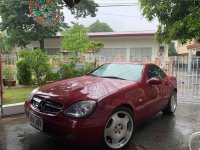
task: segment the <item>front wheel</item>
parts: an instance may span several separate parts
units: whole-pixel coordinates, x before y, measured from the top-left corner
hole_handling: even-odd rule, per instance
[[[134,123],[134,119],[133,114],[131,110],[125,107],[120,107],[122,108],[119,108],[111,115],[106,124],[104,131],[104,146],[108,149],[115,149],[117,150],[125,147],[126,146],[127,146],[131,139],[134,129],[135,124]]]
[[[175,90],[172,94],[172,96],[170,98],[167,108],[163,110],[163,113],[171,115],[174,114],[177,106],[177,93]]]

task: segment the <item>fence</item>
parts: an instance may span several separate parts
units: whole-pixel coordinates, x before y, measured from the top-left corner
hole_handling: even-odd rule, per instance
[[[172,58],[172,73],[174,77],[175,75],[177,79],[178,91],[178,97],[180,101],[193,102],[200,102],[200,57],[195,57],[197,56],[189,58],[181,57],[176,57]]]
[[[18,56],[16,54],[12,54],[10,55],[2,55],[2,63],[3,67],[5,65],[12,65],[16,64],[17,60],[18,60]]]
[[[174,76],[177,78],[177,87],[178,91],[177,95],[178,97],[178,101],[187,102],[200,103],[200,57],[195,56],[191,57],[179,56],[175,56],[173,57],[169,57],[168,60],[167,60],[163,62],[158,58],[155,60],[155,64],[159,65],[157,66],[162,66],[161,63],[165,64],[164,65],[163,69],[167,75]]]
[[[165,60],[161,60],[160,58],[156,58],[155,61],[150,61],[149,58],[141,57],[143,58],[133,58],[131,59],[135,61],[143,60],[141,61],[151,62],[156,64],[162,68],[168,75],[174,76],[177,78],[178,94],[178,99],[179,101],[190,102],[195,102],[200,103],[200,57],[190,57],[192,58],[177,56],[175,57],[169,57],[169,58]],[[96,61],[96,66],[103,65],[101,64],[117,61],[122,61],[126,59],[121,55],[119,55],[111,60],[104,57],[100,55],[94,55],[96,56],[87,55],[85,59],[86,62]],[[18,59],[17,55],[3,55],[2,57],[2,61],[3,65],[14,64],[15,64]],[[50,59],[50,64],[51,62],[52,66],[57,66],[58,62],[62,62],[67,63],[69,60],[67,58],[63,58],[57,57],[58,58]],[[78,67],[80,66],[79,64]]]
[[[163,69],[166,74],[171,76],[175,76],[177,79],[177,84],[178,94],[177,92],[178,97],[178,101],[200,103],[200,57],[194,56],[190,58],[191,57],[174,56],[176,57],[171,57],[163,59],[158,57],[154,60],[156,61],[151,61],[148,57],[134,58],[135,59],[132,58],[133,61],[142,61],[154,63]],[[97,56],[97,64],[99,65],[116,61],[122,61],[126,59],[121,55],[120,55],[116,57],[111,61],[105,58],[101,58],[101,56]]]

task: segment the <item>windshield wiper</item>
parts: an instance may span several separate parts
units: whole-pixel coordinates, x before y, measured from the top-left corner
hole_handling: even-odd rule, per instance
[[[126,79],[114,76],[100,76],[103,78],[108,78],[117,79],[126,80]]]

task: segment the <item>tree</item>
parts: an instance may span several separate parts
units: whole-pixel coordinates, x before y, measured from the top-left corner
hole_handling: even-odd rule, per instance
[[[113,30],[108,24],[100,22],[98,19],[97,21],[92,24],[88,27],[89,32],[113,32]]]
[[[13,47],[14,47],[13,43],[11,43],[10,39],[6,34],[2,33],[0,33],[0,48],[3,53],[10,53],[11,52]]]
[[[89,38],[87,34],[87,30],[83,25],[75,24],[74,25],[72,28],[68,29],[64,32],[64,36],[62,40],[62,46],[64,50],[73,52],[77,54],[80,53],[86,53],[88,51],[89,45]]]
[[[67,27],[67,25],[64,21],[64,19],[60,19],[60,21],[56,26],[50,27],[44,27],[35,22],[31,16],[29,10],[29,0],[21,0],[16,3],[11,1],[3,3],[0,3],[0,15],[2,19],[2,21],[0,25],[0,30],[2,31],[6,31],[12,43],[16,44],[21,47],[24,47],[32,41],[40,41],[40,47],[43,51],[44,49],[44,39],[48,37],[51,37],[56,35],[58,31],[61,31],[62,29]],[[97,5],[93,0],[90,0],[86,1],[82,1],[77,5],[71,9],[70,8],[71,13],[75,15],[76,18],[89,16],[95,16],[95,12],[97,11]],[[61,0],[57,0],[58,4],[63,8],[65,3]]]
[[[198,0],[148,0],[140,0],[141,8],[142,10],[142,14],[151,22],[154,18],[158,18],[159,24],[157,33],[157,37],[160,42],[164,41],[169,43],[170,41],[174,40],[178,40],[184,43],[188,40],[190,40],[194,38],[200,41],[200,1]]]
[[[176,56],[177,54],[175,47],[175,43],[174,42],[170,42],[169,46],[169,50],[168,55],[171,56]]]
[[[93,54],[98,53],[100,50],[101,49],[104,47],[104,43],[100,41],[90,41],[89,44],[89,48]]]

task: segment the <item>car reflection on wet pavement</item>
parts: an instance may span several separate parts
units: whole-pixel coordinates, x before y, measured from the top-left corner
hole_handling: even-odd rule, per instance
[[[152,118],[145,121],[140,125],[138,126],[131,143],[129,147],[123,150],[189,150],[188,144],[190,136],[195,132],[200,131],[200,104],[179,103],[177,110],[174,116],[166,116],[161,113],[156,114]],[[25,116],[24,115],[15,116],[15,117],[0,119],[0,150],[75,150],[75,148],[71,148],[68,146],[52,138],[42,134],[32,127],[29,124]],[[89,149],[93,150],[98,148],[80,148],[76,150],[85,150]]]

